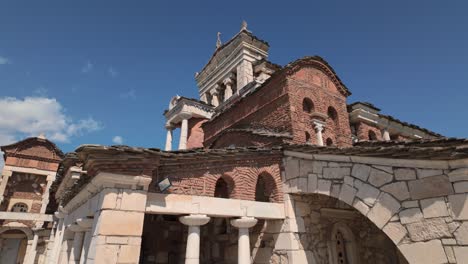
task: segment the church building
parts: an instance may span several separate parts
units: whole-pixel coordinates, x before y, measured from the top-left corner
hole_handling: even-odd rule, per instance
[[[347,102],[351,92],[328,62],[319,56],[306,56],[282,66],[268,60],[269,44],[252,33],[244,21],[239,32],[224,44],[218,37],[214,52],[208,62],[195,76],[200,98],[173,97],[164,113],[167,132],[164,150],[126,146],[81,145],[73,152],[65,154],[43,136],[30,138],[2,148],[6,161],[0,184],[0,263],[79,264],[83,263],[202,264],[426,264],[468,263],[468,140],[450,138],[383,113],[379,108],[368,102]],[[179,138],[174,138],[176,128],[180,130]]]

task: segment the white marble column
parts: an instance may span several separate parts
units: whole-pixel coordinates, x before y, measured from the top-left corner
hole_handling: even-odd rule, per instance
[[[233,94],[232,86],[233,82],[232,78],[228,77],[229,78],[224,79],[223,84],[225,85],[224,98],[225,101],[229,99]]]
[[[84,232],[85,230],[77,224],[73,224],[68,227],[70,231],[74,232],[74,236],[71,250],[69,258],[69,263],[72,264],[76,264],[80,262],[80,258],[83,245],[84,237],[85,233]]]
[[[385,130],[382,130],[383,139],[386,141],[390,141],[391,140],[389,131],[387,129],[383,129]]]
[[[231,220],[231,225],[239,229],[238,246],[238,264],[252,264],[250,248],[249,229],[257,224],[257,219],[250,217],[241,217],[243,218]]]
[[[179,217],[179,221],[183,224],[189,226],[186,250],[185,264],[199,264],[200,246],[200,226],[207,224],[209,222],[210,218],[205,215],[191,215],[187,216]]]
[[[189,114],[181,114],[181,118],[182,118],[180,135],[179,146],[179,150],[183,150],[187,149],[188,130],[188,119],[190,119],[191,115]]]
[[[173,128],[174,129],[172,126],[166,125],[167,135],[166,134],[166,139],[165,150],[167,151],[171,151],[172,149]]]
[[[79,263],[82,264],[87,263],[87,257],[89,250],[90,244],[92,237],[92,228],[94,220],[90,218],[81,218],[76,220],[78,226],[82,228],[85,232],[84,238],[83,240],[81,252],[80,259]]]
[[[36,249],[37,249],[38,235],[35,231],[34,234],[34,235],[32,240],[28,241],[28,242],[25,254],[24,264],[34,264],[37,252]]]
[[[220,102],[219,97],[219,90],[217,86],[216,88],[215,88],[210,92],[212,97],[212,99],[211,104],[215,107],[219,106]]]
[[[322,131],[324,130],[324,123],[314,122],[315,132],[316,130],[317,144],[319,146],[324,146]]]
[[[66,215],[64,214],[66,213],[61,212],[59,207],[59,211],[55,212],[55,217],[59,219],[56,232],[55,233],[54,243],[51,255],[50,256],[48,263],[51,264],[56,264],[58,261],[60,254],[63,238],[65,230],[65,223],[64,225]]]

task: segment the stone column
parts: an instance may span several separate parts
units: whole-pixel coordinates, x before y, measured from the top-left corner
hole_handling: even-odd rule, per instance
[[[2,174],[2,176],[0,186],[0,204],[3,201],[4,197],[4,192],[6,188],[7,184],[8,181],[12,174],[12,171],[3,169]]]
[[[224,86],[225,84],[224,99],[225,101],[229,99],[233,94],[232,86],[233,82],[232,78],[228,77],[223,82]]]
[[[92,210],[94,212],[94,221],[91,229],[85,236],[84,250],[88,250],[84,258],[79,260],[85,263],[139,263],[142,236],[146,206],[148,187],[152,180],[151,176],[141,175],[135,176],[101,172],[95,176],[89,185],[90,190],[101,190],[94,195],[96,202]],[[141,170],[150,170],[142,166]],[[80,225],[79,221],[76,222]]]
[[[247,60],[244,59],[237,67],[237,90],[241,90],[244,86],[253,81],[253,67],[251,62]]]
[[[69,226],[69,230],[73,232],[74,232],[74,236],[71,250],[69,258],[69,263],[72,264],[76,264],[80,262],[80,258],[82,250],[84,238],[84,231],[86,230],[77,224],[74,224]]]
[[[28,240],[27,248],[26,248],[24,264],[34,264],[34,263],[36,256],[37,251],[36,251],[38,239],[38,234],[35,232],[32,240]]]
[[[189,226],[186,250],[185,264],[199,264],[200,244],[200,226],[207,224],[209,222],[210,218],[205,215],[191,215],[187,216],[179,217],[179,221],[183,224]]]
[[[212,105],[216,107],[219,106],[220,103],[219,98],[219,91],[217,86],[216,88],[210,91],[210,92],[212,96]]]
[[[65,215],[64,213],[60,211],[60,207],[58,211],[54,214],[57,219],[59,219],[56,232],[55,233],[53,249],[48,262],[50,264],[54,264],[58,263],[58,258],[59,258],[64,234],[65,230],[65,223],[64,225],[65,219]]]
[[[173,129],[175,129],[171,126],[169,125],[166,125],[167,135],[166,134],[166,139],[165,150],[167,151],[171,151],[172,149],[172,145]]]
[[[250,248],[249,229],[257,224],[257,219],[250,217],[241,217],[243,218],[231,220],[231,225],[239,229],[238,246],[238,264],[252,264]]]
[[[82,235],[81,249],[80,247],[79,252],[79,254],[77,251],[78,257],[78,261],[74,263],[78,263],[82,264],[87,262],[87,259],[90,248],[90,244],[92,237],[92,228],[94,221],[93,219],[89,218],[81,218],[76,220],[77,224],[81,230],[84,235]]]
[[[68,260],[69,260],[68,256],[71,249],[72,244],[74,235],[73,232],[66,228],[64,231],[62,244],[60,249],[60,253],[58,261],[59,264],[68,264]]]
[[[390,141],[391,140],[389,132],[387,129],[383,129],[385,130],[382,130],[383,139],[386,141]]]
[[[190,119],[192,114],[184,113],[182,114],[181,115],[182,120],[181,127],[179,145],[179,150],[183,150],[187,149],[188,130],[188,119]]]
[[[323,137],[322,132],[324,128],[324,123],[314,122],[316,133],[317,141],[317,145],[320,146],[324,146]]]

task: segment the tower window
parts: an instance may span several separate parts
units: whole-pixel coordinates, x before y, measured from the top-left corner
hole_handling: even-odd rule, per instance
[[[311,143],[311,137],[309,133],[307,132],[305,132],[305,135],[306,143]]]
[[[24,203],[17,203],[13,205],[11,209],[12,212],[28,212],[28,206]]]
[[[311,99],[309,98],[304,98],[303,101],[302,105],[303,107],[303,111],[307,113],[312,113],[314,110],[314,105]]]
[[[328,146],[332,146],[333,144],[333,140],[331,138],[327,138],[326,141],[326,145]]]
[[[369,129],[368,135],[368,139],[372,141],[375,140],[377,140],[377,137],[374,131],[370,130]]]
[[[330,106],[329,108],[328,106],[327,114],[330,119],[332,119],[335,124],[339,123],[338,122],[338,115],[336,109]]]

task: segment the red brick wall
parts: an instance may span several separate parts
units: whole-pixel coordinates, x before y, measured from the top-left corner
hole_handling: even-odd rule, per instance
[[[198,148],[203,147],[204,133],[202,128],[202,124],[207,121],[207,119],[199,118],[190,118],[188,124],[189,129],[188,133],[187,146],[188,149],[193,148]]]
[[[333,107],[337,113],[338,120],[336,124],[332,119],[326,117],[326,126],[323,132],[323,141],[329,138],[333,141],[334,145],[341,146],[351,146],[351,132],[349,122],[349,116],[347,110],[346,97],[339,92],[330,78],[319,70],[311,67],[304,67],[288,77],[288,91],[291,108],[291,115],[293,131],[293,142],[298,143],[305,143],[305,133],[308,132],[311,136],[311,143],[316,144],[316,134],[313,126],[312,119],[321,119],[318,117],[311,117],[310,114],[303,111],[303,102],[304,98],[310,98],[313,103],[315,112],[326,115],[329,107]]]
[[[357,137],[358,137],[359,141],[369,141],[369,131],[373,131],[375,134],[377,138],[377,140],[383,140],[383,136],[380,130],[376,127],[375,127],[363,122],[358,122],[360,123],[355,124]]]
[[[29,168],[34,168],[44,170],[53,171],[57,171],[59,163],[57,162],[52,162],[42,161],[34,159],[17,157],[7,157],[6,162],[5,160],[5,165]]]
[[[203,128],[205,135],[205,140],[204,145],[209,147],[217,135],[228,128],[241,127],[265,128],[271,130],[283,132],[291,132],[291,123],[289,111],[289,103],[287,98],[285,82],[281,80],[280,76],[276,76],[263,87],[254,93],[244,98],[234,106],[226,110],[210,122],[203,124]]]
[[[233,131],[224,133],[217,138],[209,148],[225,148],[231,146],[239,147],[252,146],[262,146],[266,147],[270,146],[279,145],[283,142],[281,138],[260,136],[261,135],[256,135],[246,132],[239,132]]]
[[[283,202],[282,183],[280,173],[281,156],[279,154],[273,156],[269,155],[255,156],[240,159],[238,158],[228,158],[222,161],[208,161],[186,162],[181,166],[169,165],[161,166],[158,172],[153,178],[155,182],[166,177],[170,178],[173,185],[169,190],[170,193],[193,195],[208,196],[213,197],[217,180],[221,177],[230,185],[230,198],[248,200],[255,200],[255,193],[258,176],[262,174],[267,175],[265,185],[272,193],[270,201],[275,202]],[[150,191],[154,192],[158,192],[157,188],[155,184],[151,184]]]

